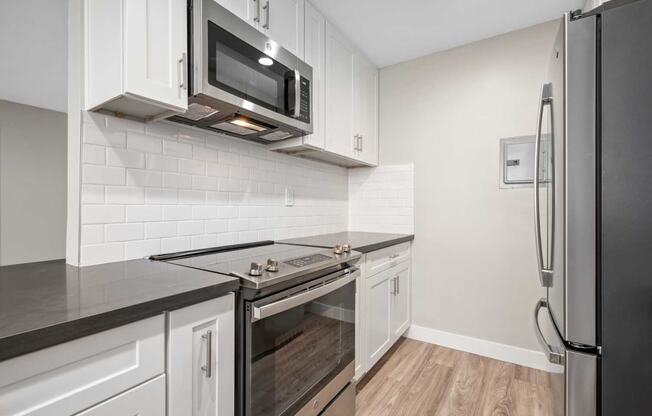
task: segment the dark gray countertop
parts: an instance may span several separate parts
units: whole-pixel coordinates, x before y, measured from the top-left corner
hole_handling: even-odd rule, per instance
[[[312,246],[317,247],[331,248],[338,244],[348,243],[352,245],[352,249],[364,253],[366,253],[415,239],[413,234],[394,234],[382,233],[360,232],[350,232],[344,232],[311,236],[277,241],[277,243]]]
[[[236,278],[155,261],[137,260],[99,265],[80,268],[66,265],[64,260],[42,262],[0,267],[0,361],[23,354],[160,314],[165,311],[173,310],[224,295],[238,289],[239,282]]]

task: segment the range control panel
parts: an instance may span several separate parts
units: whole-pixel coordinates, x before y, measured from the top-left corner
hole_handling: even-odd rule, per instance
[[[326,255],[322,254],[313,254],[313,255],[292,259],[284,261],[284,263],[298,268],[304,267],[330,259],[330,257]]]

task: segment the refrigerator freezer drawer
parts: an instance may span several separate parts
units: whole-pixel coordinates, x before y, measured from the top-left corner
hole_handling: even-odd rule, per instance
[[[588,354],[572,350],[566,350],[566,366],[565,370],[566,376],[566,416],[597,416],[597,388],[598,356],[593,354]]]

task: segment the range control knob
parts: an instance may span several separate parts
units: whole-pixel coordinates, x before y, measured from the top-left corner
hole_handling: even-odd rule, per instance
[[[275,260],[270,258],[267,261],[266,270],[270,272],[278,272],[279,268],[278,263],[279,262]]]
[[[346,243],[342,246],[342,250],[346,253],[349,253],[351,250],[351,244],[347,243]]]
[[[249,275],[252,276],[261,276],[264,270],[263,265],[255,262],[252,262],[250,268]]]
[[[336,245],[333,250],[334,254],[339,255],[343,253],[343,247],[340,245]]]

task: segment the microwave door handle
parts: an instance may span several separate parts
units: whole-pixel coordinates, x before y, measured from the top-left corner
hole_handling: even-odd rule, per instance
[[[294,105],[294,109],[293,118],[300,118],[300,110],[301,100],[300,91],[301,93],[300,86],[300,73],[296,68],[294,71],[294,96],[295,100]]]
[[[360,274],[359,268],[341,278],[325,285],[307,291],[297,295],[288,297],[266,305],[260,306],[252,305],[252,312],[250,321],[253,322],[275,315],[309,302],[323,296],[336,290],[355,280]]]
[[[533,183],[534,197],[534,208],[535,214],[534,219],[535,239],[538,270],[541,283],[543,287],[551,287],[550,274],[544,272],[541,231],[541,224],[540,201],[539,191],[540,177],[539,155],[541,148],[542,125],[544,108],[548,102],[547,93],[551,88],[551,84],[543,84],[537,120],[537,127],[535,139]]]

